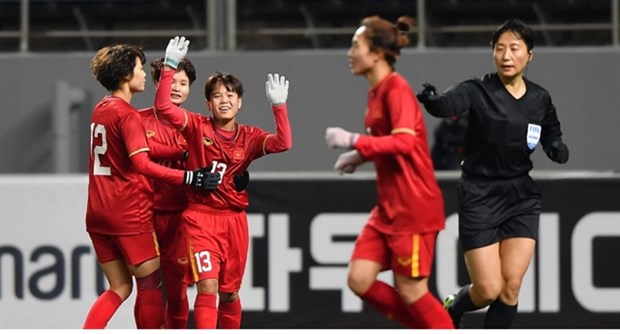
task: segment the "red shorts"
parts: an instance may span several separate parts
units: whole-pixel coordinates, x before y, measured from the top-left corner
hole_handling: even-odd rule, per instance
[[[247,222],[247,216],[245,212],[209,212],[191,205],[183,214],[183,220],[186,228],[190,256],[191,270],[186,277],[186,283],[191,284],[206,279],[217,279],[219,284],[219,291],[229,293],[237,292],[241,286],[247,260],[249,241]]]
[[[159,249],[156,237],[154,232],[149,232],[141,234],[131,235],[107,235],[89,232],[99,263],[106,263],[123,258],[130,265],[135,266],[159,256]]]
[[[155,213],[154,218],[155,230],[160,248],[161,256],[161,266],[163,271],[169,271],[169,273],[182,278],[187,270],[188,264],[188,253],[186,232],[182,225],[182,220],[181,216],[182,212],[175,212],[173,213]]]
[[[366,224],[356,239],[355,246],[351,259],[361,259],[370,260],[382,264],[384,270],[391,269],[393,272],[402,276],[417,278],[430,276],[434,254],[434,250],[437,232],[430,232],[419,234],[399,234],[393,235],[382,233],[370,225]]]

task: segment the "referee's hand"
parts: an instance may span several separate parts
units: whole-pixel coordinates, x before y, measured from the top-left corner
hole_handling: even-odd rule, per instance
[[[420,103],[424,104],[430,100],[432,96],[437,96],[436,88],[432,85],[428,83],[424,83],[423,86],[423,90],[416,95],[417,98]]]

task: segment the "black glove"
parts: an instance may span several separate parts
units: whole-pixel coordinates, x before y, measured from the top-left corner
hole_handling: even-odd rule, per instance
[[[549,146],[551,146],[547,153],[550,159],[555,162],[562,164],[567,162],[569,157],[569,151],[567,145],[560,140],[556,140]]]
[[[221,177],[220,173],[216,172],[215,173],[209,172],[210,168],[201,168],[191,171],[185,171],[185,176],[184,183],[200,189],[207,190],[211,190],[216,189],[220,182]]]
[[[416,95],[417,98],[420,103],[424,104],[429,101],[431,96],[437,96],[436,88],[432,85],[428,83],[424,83],[423,85],[424,89]]]
[[[235,185],[235,189],[238,193],[246,189],[249,182],[249,173],[246,169],[242,174],[237,174],[233,176],[233,180]]]

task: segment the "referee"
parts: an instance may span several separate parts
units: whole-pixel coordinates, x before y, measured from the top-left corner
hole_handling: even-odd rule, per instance
[[[535,248],[541,209],[540,195],[529,173],[533,166],[530,155],[540,143],[549,159],[559,163],[566,163],[569,155],[568,147],[563,143],[560,124],[549,93],[543,88],[525,78],[524,73],[533,55],[533,30],[518,19],[510,19],[499,26],[493,34],[491,43],[496,72],[485,75],[481,78],[464,81],[442,95],[438,95],[432,85],[426,83],[417,98],[434,117],[449,117],[469,111],[464,157],[461,163],[462,174],[457,186],[459,225],[459,237],[471,283],[447,298],[444,304],[451,316],[456,328],[460,327],[462,314],[490,305],[485,318],[485,328],[510,328],[516,315],[520,287]]]

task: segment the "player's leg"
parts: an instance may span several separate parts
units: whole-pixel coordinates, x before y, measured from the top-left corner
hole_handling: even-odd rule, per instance
[[[187,246],[186,234],[181,221],[181,212],[176,213],[160,214],[155,214],[155,227],[161,251],[161,267],[164,279],[166,300],[165,310],[166,318],[166,324],[168,329],[186,329],[189,317],[189,304],[187,296],[187,286],[183,281],[185,273],[188,269]]]
[[[228,217],[228,225],[230,229],[228,244],[225,257],[227,262],[221,267],[220,276],[218,318],[219,328],[226,329],[239,329],[241,325],[242,310],[241,303],[238,292],[241,288],[241,284],[247,261],[249,242],[249,237],[247,225],[247,215],[243,212]]]
[[[531,238],[511,238],[500,241],[501,270],[504,283],[499,297],[491,305],[486,315],[485,322],[485,328],[511,328],[513,322],[516,315],[518,302],[518,297],[522,281],[529,265],[535,248],[536,241]]]
[[[348,281],[349,288],[366,303],[383,315],[397,322],[406,327],[411,327],[409,316],[404,304],[395,288],[377,279],[377,275],[382,271],[388,268],[389,258],[387,243],[382,234],[367,224],[362,230],[356,240],[354,249],[349,266]]]
[[[165,328],[165,319],[163,298],[162,291],[162,277],[160,269],[160,260],[157,241],[155,233],[146,233],[141,235],[122,237],[117,238],[125,254],[126,260],[129,264],[129,268],[135,277],[136,281],[137,294],[134,309],[134,314],[136,317],[136,324],[139,329],[158,329]]]
[[[431,273],[434,250],[437,233],[431,232],[422,234],[400,235],[388,236],[389,246],[392,251],[391,267],[395,275],[396,288],[404,305],[410,316],[411,322],[410,327],[425,329],[454,329],[450,316],[436,297],[428,289],[428,278]]]
[[[104,329],[121,304],[129,297],[133,288],[132,277],[126,265],[121,252],[115,245],[113,236],[109,236],[90,233],[90,236],[101,267],[110,287],[109,289],[99,296],[91,307],[83,325],[83,329]]]
[[[241,325],[241,318],[242,312],[241,301],[238,292],[234,292],[230,293],[220,291],[219,294],[218,319],[218,328],[225,329],[240,329]]]
[[[219,274],[222,263],[222,251],[224,247],[221,242],[227,240],[228,228],[225,221],[219,216],[209,214],[203,211],[195,210],[190,207],[182,215],[183,223],[186,228],[190,263],[194,278],[197,283],[197,293],[194,305],[194,321],[197,329],[215,329],[217,322],[217,295],[219,287]]]

